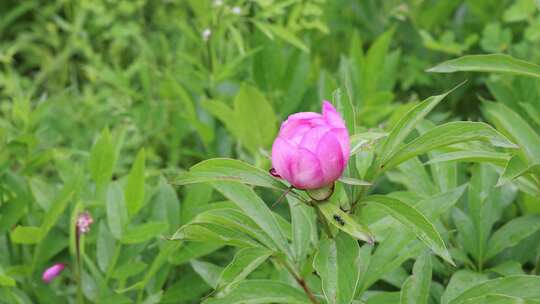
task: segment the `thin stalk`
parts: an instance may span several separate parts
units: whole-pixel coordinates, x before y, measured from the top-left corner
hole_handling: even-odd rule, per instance
[[[82,267],[80,259],[82,249],[81,246],[83,246],[83,242],[81,242],[81,234],[79,231],[78,227],[76,227],[76,260],[77,268],[76,272],[77,290],[77,303],[84,303],[84,299],[82,291],[82,279],[81,281],[82,273]]]
[[[312,291],[311,291],[307,285],[307,284],[303,278],[299,276],[293,268],[285,261],[276,257],[275,260],[279,262],[291,275],[295,280],[302,288],[308,297],[310,301],[314,304],[319,304],[319,303]]]

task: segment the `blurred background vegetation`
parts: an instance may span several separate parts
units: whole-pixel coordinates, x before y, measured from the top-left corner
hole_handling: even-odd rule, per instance
[[[481,99],[500,101],[523,116],[533,127],[540,127],[540,80],[506,75],[466,74],[429,74],[425,70],[444,60],[467,54],[504,53],[536,63],[540,62],[540,2],[533,0],[221,0],[72,0],[0,0],[0,234],[0,259],[0,273],[7,273],[23,285],[4,290],[0,302],[48,301],[69,298],[76,292],[71,288],[62,290],[59,281],[54,290],[38,282],[38,271],[53,261],[67,259],[74,254],[68,250],[70,211],[90,208],[97,221],[86,243],[89,248],[99,247],[100,239],[106,239],[105,195],[97,190],[100,179],[92,175],[92,153],[104,145],[110,150],[112,179],[123,185],[139,150],[144,147],[146,170],[144,209],[129,219],[130,225],[167,217],[169,233],[190,219],[213,195],[204,185],[178,189],[167,184],[164,177],[211,157],[235,157],[268,169],[267,154],[280,122],[293,112],[318,110],[323,99],[330,99],[337,88],[351,95],[361,127],[386,129],[418,100],[446,91],[465,79],[469,80],[438,109],[432,120],[482,120]],[[89,260],[98,259],[98,267],[88,260],[88,279],[93,282],[83,291],[86,299],[99,302],[137,299],[130,292],[137,289],[138,299],[149,299],[164,286],[178,286],[160,296],[162,302],[194,303],[210,289],[186,262],[218,248],[198,248],[199,252],[177,253],[168,266],[153,261],[179,248],[168,248],[160,238],[122,247],[117,256],[102,247],[105,257],[88,248]],[[53,218],[60,224],[38,241],[49,244],[45,253],[36,254],[24,239],[12,242],[14,225],[37,226],[49,212],[49,204],[78,171],[83,171],[76,201],[63,215]],[[137,271],[116,270],[132,259],[139,261]],[[228,259],[229,252],[221,250],[209,256],[214,261]],[[143,284],[109,298],[113,290],[123,290],[142,280]],[[16,208],[8,202],[16,198],[25,201]],[[169,214],[161,214],[156,206],[167,206]]]

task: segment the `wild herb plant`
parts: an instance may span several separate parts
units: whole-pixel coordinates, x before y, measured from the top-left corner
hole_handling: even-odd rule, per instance
[[[540,299],[540,165],[540,66],[540,12],[537,0],[493,1],[314,0],[56,1],[0,1],[0,303],[537,303]],[[294,128],[289,138],[279,126],[293,113],[314,111]],[[292,142],[293,146],[274,144],[278,137]]]

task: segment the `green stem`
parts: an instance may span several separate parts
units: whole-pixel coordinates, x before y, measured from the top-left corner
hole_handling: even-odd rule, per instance
[[[275,260],[285,268],[302,288],[308,297],[310,301],[314,304],[319,304],[315,296],[308,286],[304,279],[299,275],[297,273],[287,262],[275,256]]]
[[[312,207],[313,206],[316,211],[317,216],[320,222],[322,223],[324,231],[326,232],[327,236],[331,239],[333,239],[333,235],[328,222],[320,209],[320,208],[318,205],[318,203],[328,203],[327,201],[321,202],[317,202],[311,201],[310,203]]]

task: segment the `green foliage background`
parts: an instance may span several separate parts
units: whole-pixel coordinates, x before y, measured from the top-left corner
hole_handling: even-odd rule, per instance
[[[0,303],[199,303],[208,298],[207,303],[305,303],[302,290],[279,262],[287,259],[253,245],[253,237],[239,236],[239,229],[220,230],[204,242],[187,242],[203,233],[185,224],[216,220],[218,210],[231,208],[239,218],[254,216],[230,204],[238,193],[262,203],[260,214],[279,197],[280,192],[182,181],[188,168],[208,158],[229,157],[269,170],[268,153],[281,121],[295,111],[319,111],[322,99],[332,100],[345,116],[351,135],[365,144],[346,176],[373,181],[372,188],[352,188],[342,185],[347,198],[368,194],[387,194],[418,209],[442,243],[426,247],[411,233],[396,234],[403,225],[418,230],[418,214],[396,211],[387,196],[367,196],[403,219],[390,220],[370,205],[350,216],[372,230],[381,244],[360,246],[343,231],[334,240],[324,239],[312,210],[305,206],[295,209],[294,196],[271,211],[293,248],[297,270],[323,303],[425,303],[537,303],[540,265],[540,174],[540,135],[540,69],[534,63],[540,63],[540,2],[533,0],[361,0],[178,0],[52,0],[0,1]],[[508,139],[519,146],[518,153],[466,143],[413,152],[384,172],[370,172],[373,155],[392,156],[389,144],[380,149],[378,134],[388,134],[422,99],[448,91],[466,80],[432,112],[394,145],[398,146],[447,122],[468,120],[492,123],[499,132],[486,135],[471,134],[474,139]],[[426,71],[442,62],[465,55],[502,53],[533,63],[518,72],[500,56],[478,68],[483,59],[454,69],[463,73],[438,74]],[[74,220],[85,209],[95,218],[90,234],[83,236],[80,262],[76,256]],[[51,284],[41,283],[41,272],[56,261],[68,264],[66,271]],[[328,277],[356,262],[359,270],[331,281]],[[227,175],[251,169],[224,166]],[[183,241],[167,239],[178,235],[182,225]],[[337,264],[328,264],[333,251],[337,256]],[[449,71],[445,63],[432,71]],[[250,269],[243,277],[237,269]],[[347,286],[355,277],[360,283]],[[268,299],[256,298],[268,292]]]

